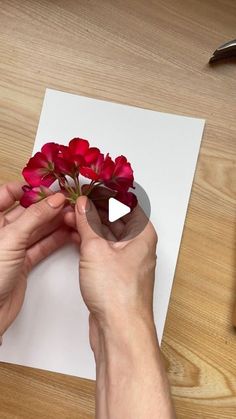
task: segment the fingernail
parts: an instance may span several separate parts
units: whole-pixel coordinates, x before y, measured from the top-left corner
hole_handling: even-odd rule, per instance
[[[85,199],[87,200],[85,202],[81,202],[79,199],[77,202],[77,208],[80,214],[83,215],[88,212],[90,208],[90,204],[89,199]]]
[[[65,199],[64,195],[60,193],[57,193],[47,198],[47,203],[50,207],[55,209],[58,208],[64,204],[65,200]]]

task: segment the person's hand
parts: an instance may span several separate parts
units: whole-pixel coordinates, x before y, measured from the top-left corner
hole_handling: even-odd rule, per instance
[[[65,243],[68,239],[70,235],[69,229],[64,225],[62,211],[65,202],[65,198],[63,194],[59,193],[52,195],[44,200],[25,209],[19,205],[11,208],[23,195],[21,182],[13,182],[0,186],[0,337],[14,320],[20,310],[23,303],[27,284],[27,277],[32,268],[43,259]]]
[[[78,231],[74,233],[74,239],[78,241],[80,249],[79,278],[82,296],[90,312],[90,342],[95,356],[96,366],[96,419],[118,419],[122,417],[131,419],[158,418],[173,419],[175,415],[171,401],[169,387],[160,353],[153,316],[153,295],[157,237],[153,226],[139,206],[121,220],[109,223],[103,207],[97,211],[94,205],[83,196],[77,199],[75,214],[71,213],[66,214],[65,219],[70,226],[75,226]],[[146,221],[146,227],[140,233],[140,226],[144,226]]]
[[[112,324],[123,317],[125,322],[128,317],[140,316],[151,321],[153,320],[152,304],[153,296],[154,276],[156,261],[156,251],[157,235],[151,222],[147,220],[145,229],[135,237],[135,232],[146,217],[140,206],[136,207],[132,213],[124,217],[125,222],[118,220],[116,222],[103,224],[104,217],[102,212],[98,213],[94,205],[83,196],[78,199],[74,215],[70,213],[66,214],[65,219],[70,226],[76,226],[78,233],[74,233],[74,239],[79,233],[80,249],[79,280],[82,296],[92,316],[90,320],[91,330],[94,330],[93,320],[106,324]],[[89,207],[89,223],[88,223],[86,211]],[[90,223],[96,228],[91,228]],[[92,336],[96,335],[95,330]],[[97,339],[92,337],[93,341]]]

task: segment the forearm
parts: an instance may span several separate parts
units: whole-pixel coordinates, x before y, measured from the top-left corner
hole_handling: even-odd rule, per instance
[[[153,322],[140,317],[136,317],[131,319],[126,318],[113,321],[113,326],[100,327],[100,335],[99,347],[96,354],[97,378],[96,405],[96,419],[118,419],[122,418],[131,419],[144,419],[148,418],[157,419],[173,419],[175,416],[170,396],[169,387],[167,379],[162,362],[155,329]]]

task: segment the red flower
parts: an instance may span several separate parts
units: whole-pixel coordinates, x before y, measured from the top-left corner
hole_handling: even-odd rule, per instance
[[[106,186],[112,189],[119,191],[127,191],[130,187],[134,188],[133,184],[134,180],[133,171],[130,164],[125,156],[122,155],[118,157],[115,160],[113,171],[111,176],[110,179],[103,179]]]
[[[60,154],[56,160],[56,164],[57,168],[61,173],[71,175],[72,177],[80,172],[80,167],[89,165],[96,160],[100,153],[99,149],[94,147],[89,147],[89,143],[87,140],[79,138],[75,138],[70,141],[69,146],[60,146]]]
[[[27,165],[23,170],[22,173],[26,181],[33,187],[43,185],[48,187],[56,180],[55,171],[55,164],[54,162],[59,151],[59,145],[52,142],[46,144],[42,147],[41,152],[36,153],[29,161]]]
[[[27,185],[26,185],[22,187],[24,193],[20,201],[20,204],[24,207],[26,208],[30,206],[30,205],[40,201],[51,194],[52,192],[48,189],[44,187],[31,187]]]
[[[71,204],[74,204],[79,196],[84,193],[92,197],[95,192],[94,188],[104,184],[106,192],[109,190],[109,195],[116,196],[119,200],[132,208],[136,207],[137,201],[135,195],[128,191],[130,187],[134,188],[133,184],[134,180],[133,171],[130,164],[125,157],[121,155],[113,161],[109,155],[102,154],[98,148],[90,147],[87,140],[80,138],[74,138],[70,141],[68,146],[60,145],[52,142],[44,145],[41,150],[32,157],[22,172],[24,177],[30,186],[25,186],[21,204],[26,207],[35,202],[37,202],[52,192],[46,189],[57,180],[61,190],[63,190]],[[79,178],[79,174],[91,180],[90,184],[82,186]],[[71,177],[73,181],[68,179],[67,176]]]
[[[80,173],[85,177],[98,182],[107,180],[111,179],[112,174],[114,169],[114,163],[108,153],[105,158],[103,154],[99,152],[99,154],[96,159],[96,160],[92,162],[89,166],[85,165],[80,168]]]

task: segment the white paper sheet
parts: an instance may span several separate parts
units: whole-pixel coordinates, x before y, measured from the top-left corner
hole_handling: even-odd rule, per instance
[[[97,146],[104,152],[110,152],[112,158],[123,153],[133,165],[136,180],[146,191],[150,199],[152,208],[151,219],[157,230],[159,236],[154,308],[156,324],[160,341],[162,336],[187,208],[204,126],[204,120],[169,114],[113,103],[47,89],[44,101],[33,153],[39,150],[44,143],[51,140],[66,144],[73,137],[80,137],[89,139],[92,146]],[[30,276],[24,306],[17,319],[4,336],[4,343],[0,350],[0,360],[4,361],[92,379],[95,379],[95,366],[88,339],[88,314],[79,291],[77,270],[78,256],[74,246],[70,245],[56,253],[38,266]]]

